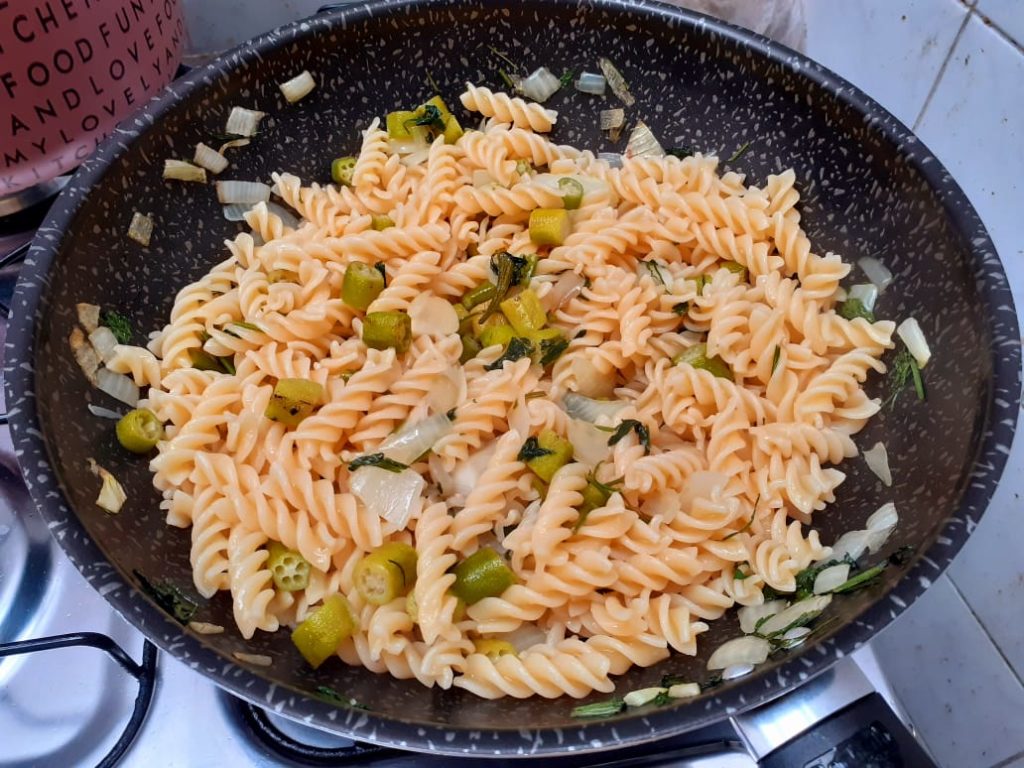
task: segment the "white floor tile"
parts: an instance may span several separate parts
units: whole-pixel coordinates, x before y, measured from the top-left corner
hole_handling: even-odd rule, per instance
[[[908,125],[912,126],[969,10],[958,0],[806,0],[807,54],[854,83]]]
[[[979,0],[976,7],[978,11],[988,17],[993,23],[997,25],[1020,45],[1024,45],[1024,3],[1019,0]]]
[[[876,658],[929,750],[943,768],[987,767],[1009,759],[1024,750],[1024,729],[1020,728],[1020,712],[1024,711],[1024,690],[948,579],[942,577],[896,621],[873,641]]]

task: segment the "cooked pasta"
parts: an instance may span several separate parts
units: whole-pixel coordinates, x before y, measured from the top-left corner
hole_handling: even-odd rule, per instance
[[[227,591],[243,638],[301,622],[333,594],[346,596],[357,626],[335,648],[342,661],[440,688],[461,687],[484,697],[581,696],[615,688],[613,675],[678,654],[695,654],[707,624],[732,606],[761,603],[763,587],[791,591],[797,572],[829,553],[809,524],[826,510],[845,474],[833,466],[858,453],[852,437],[880,407],[861,388],[892,342],[893,323],[845,319],[837,313],[837,287],[850,268],[836,254],[817,255],[801,226],[794,172],[769,176],[764,188],[748,187],[738,173],[719,175],[715,156],[627,158],[621,168],[540,135],[556,126],[556,112],[486,88],[468,86],[461,104],[490,120],[455,139],[441,134],[417,148],[397,144],[377,119],[364,128],[350,186],[307,184],[287,173],[274,174],[275,192],[301,219],[294,230],[260,203],[244,219],[252,231],[230,240],[226,261],[211,255],[209,274],[179,292],[168,322],[146,349],[118,345],[108,366],[150,389],[142,402],[166,425],[151,467],[170,525],[190,528],[195,587],[205,597]],[[362,562],[383,545],[402,545],[417,559],[397,590],[372,601],[358,580]],[[513,579],[485,594],[466,592],[459,569],[491,552]],[[308,562],[309,583],[291,592],[275,586],[272,552],[279,543]],[[282,382],[299,380],[318,394],[295,422],[271,416]],[[411,339],[366,345],[377,312],[410,319]],[[569,225],[564,240],[537,246],[530,215],[540,208]],[[503,298],[526,301],[529,291],[542,310],[539,323],[520,329]],[[358,271],[385,278],[361,303],[348,293]],[[429,441],[400,461],[394,447],[426,436]],[[514,653],[488,654],[486,640],[510,642]],[[410,490],[399,508],[383,502],[395,487]],[[565,215],[566,180],[583,195]]]

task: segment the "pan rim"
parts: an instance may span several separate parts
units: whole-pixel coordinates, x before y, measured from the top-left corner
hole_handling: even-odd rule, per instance
[[[973,256],[979,296],[989,310],[986,320],[991,342],[992,377],[987,390],[986,428],[980,438],[969,483],[934,541],[901,580],[854,619],[820,642],[811,668],[795,657],[772,670],[778,684],[752,687],[753,678],[718,689],[696,719],[680,718],[676,707],[565,727],[482,731],[418,721],[402,721],[362,711],[340,708],[276,683],[207,647],[169,618],[123,576],[88,535],[62,493],[40,428],[34,394],[35,330],[50,271],[60,251],[66,229],[71,226],[89,190],[127,150],[133,138],[148,130],[180,101],[241,62],[249,62],[287,42],[295,43],[332,27],[397,12],[411,14],[480,5],[480,0],[451,0],[440,5],[430,0],[377,0],[289,24],[244,43],[166,87],[130,119],[118,127],[76,174],[51,210],[32,245],[15,290],[6,346],[5,380],[12,434],[17,456],[37,459],[31,475],[22,471],[34,503],[67,555],[114,609],[162,649],[180,660],[184,655],[211,680],[237,696],[284,715],[367,742],[409,750],[454,755],[540,756],[567,752],[582,753],[667,738],[757,706],[783,694],[857,648],[903,611],[952,561],[990,501],[1009,455],[1020,399],[1021,359],[1017,317],[1008,281],[987,231],[969,200],[938,160],[908,128],[856,87],[805,56],[757,34],[693,12],[647,0],[587,0],[589,9],[632,13],[649,21],[666,21],[702,34],[717,36],[802,77],[866,117],[885,140],[894,144],[936,193]]]

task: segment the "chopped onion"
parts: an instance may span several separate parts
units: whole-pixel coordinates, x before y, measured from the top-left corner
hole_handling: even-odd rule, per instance
[[[407,424],[384,440],[378,448],[385,456],[403,464],[409,465],[433,448],[438,441],[452,430],[452,423],[445,413],[439,413],[424,420],[411,424]]]
[[[97,304],[79,303],[75,305],[79,324],[84,328],[87,333],[90,333],[98,327],[100,316],[100,308]]]
[[[599,418],[604,417],[608,419],[612,419],[629,404],[620,400],[597,400],[572,392],[565,394],[562,400],[562,404],[566,412],[572,417],[586,422],[595,423]]]
[[[808,627],[795,627],[784,633],[779,639],[780,642],[785,649],[791,649],[803,643],[813,631]]]
[[[466,379],[464,369],[460,366],[452,366],[441,374],[433,381],[427,394],[427,401],[431,411],[435,413],[446,413],[459,403],[465,401],[466,391]]]
[[[576,90],[587,94],[603,96],[605,93],[607,85],[607,79],[600,73],[582,72],[576,81],[575,86]]]
[[[604,161],[612,168],[621,168],[623,164],[623,158],[621,154],[609,152],[601,152],[597,154],[597,159]]]
[[[545,67],[540,67],[519,83],[519,89],[522,94],[538,102],[544,102],[560,89],[560,80]]]
[[[493,440],[475,452],[465,461],[458,464],[452,475],[453,486],[455,494],[460,496],[465,497],[477,486],[480,478],[487,467],[496,450],[497,440]]]
[[[429,152],[429,144],[422,135],[414,133],[413,137],[406,139],[389,139],[390,148],[394,154],[407,155],[423,153],[421,157],[425,159]],[[416,164],[422,162],[418,156]]]
[[[440,297],[422,293],[410,304],[408,312],[412,325],[412,331],[414,335],[440,335],[444,336],[457,333],[459,329],[459,319],[452,304]]]
[[[295,77],[283,83],[279,84],[279,88],[289,103],[293,103],[297,102],[309,94],[317,86],[309,71],[304,71]]]
[[[770,645],[768,641],[760,637],[748,635],[725,642],[712,653],[707,662],[707,670],[719,670],[741,664],[760,664],[766,660],[770,651]]]
[[[784,632],[796,622],[800,621],[802,626],[817,617],[832,601],[832,595],[820,595],[797,602],[763,622],[757,630],[758,634],[765,637],[769,637]]]
[[[819,572],[816,577],[813,586],[813,594],[818,595],[822,595],[832,592],[834,589],[847,581],[849,577],[850,567],[850,563],[842,563],[828,567]]]
[[[635,103],[635,99],[629,91],[629,86],[625,79],[619,71],[611,61],[602,56],[599,60],[599,65],[606,79],[614,94],[627,106],[631,106]]]
[[[607,459],[610,448],[608,444],[609,434],[590,423],[579,419],[570,419],[567,431],[567,436],[573,447],[574,459],[590,466],[594,466]]]
[[[668,687],[668,697],[677,699],[684,698],[691,698],[699,695],[701,690],[699,683],[679,683]]]
[[[228,159],[215,150],[201,142],[196,145],[193,162],[197,165],[207,170],[216,175],[223,171],[228,166]]]
[[[885,288],[893,281],[893,275],[881,262],[872,257],[862,257],[857,263],[873,285],[877,287],[879,293],[884,292]]]
[[[242,137],[253,137],[258,131],[259,124],[265,116],[265,113],[240,107],[233,107],[226,123],[225,130],[225,134]]]
[[[205,183],[207,178],[205,169],[184,161],[169,159],[164,160],[163,180],[176,180],[188,182],[196,182]]]
[[[154,226],[152,218],[148,215],[134,212],[127,232],[128,237],[144,246],[149,246]]]
[[[743,663],[729,666],[722,671],[721,675],[722,681],[727,681],[739,678],[748,675],[755,669],[755,665],[751,663]]]
[[[851,287],[848,292],[848,298],[859,300],[866,310],[873,312],[879,293],[877,286],[871,283],[858,284]]]
[[[884,528],[866,531],[865,545],[869,553],[874,554],[880,551],[885,545],[889,537],[895,529],[894,525],[893,527]]]
[[[371,466],[366,466],[358,469],[351,475],[349,483],[351,493],[362,502],[370,514],[374,514],[386,520],[398,529],[405,529],[409,519],[420,512],[422,505],[422,494],[425,487],[425,482],[420,474],[408,469],[397,473]]]
[[[102,480],[102,486],[95,503],[102,509],[112,514],[118,514],[127,499],[127,495],[120,483],[113,475],[90,458],[89,463],[90,470]]]
[[[89,412],[98,417],[104,418],[116,421],[120,420],[124,414],[90,403],[86,405]]]
[[[863,555],[867,548],[869,532],[865,530],[854,530],[842,534],[836,542],[832,545],[830,554],[820,558],[818,562],[843,559],[847,556],[856,561]]]
[[[217,181],[215,185],[217,190],[218,201],[223,204],[231,204],[235,203],[252,205],[261,202],[269,201],[271,191],[269,186],[260,182],[232,180],[228,181]]]
[[[784,600],[771,600],[758,605],[754,605],[744,606],[737,611],[737,615],[741,630],[746,634],[754,633],[757,622],[764,618],[775,615],[785,609],[789,604]]]
[[[226,629],[220,625],[204,622],[194,621],[190,621],[187,626],[198,634],[208,635],[215,634],[222,634]]]
[[[904,320],[897,328],[897,334],[902,340],[916,361],[919,368],[924,369],[931,358],[931,352],[923,332],[915,318],[911,317]]]
[[[653,687],[649,688],[641,689],[631,691],[624,696],[623,700],[626,705],[630,707],[638,707],[643,706],[651,702],[663,693],[667,693],[667,689],[662,687]]]
[[[577,273],[572,271],[566,271],[559,276],[548,293],[541,300],[546,312],[552,312],[559,308],[579,293],[585,285],[585,279]]]
[[[268,667],[272,665],[273,660],[270,656],[261,654],[253,654],[235,651],[232,655],[239,661],[261,667]]]
[[[278,204],[273,202],[266,203],[269,212],[277,216],[281,219],[283,225],[294,230],[300,227],[301,221],[293,212]]]
[[[625,155],[630,158],[643,157],[665,157],[665,152],[651,130],[643,121],[639,121],[631,132]]]
[[[96,385],[98,389],[133,408],[137,406],[139,398],[139,389],[131,378],[126,375],[116,373],[106,368],[101,368],[97,371],[96,380]]]
[[[546,643],[547,639],[547,634],[535,624],[531,623],[525,623],[520,625],[517,629],[510,632],[497,634],[493,637],[507,641],[515,648],[517,653],[521,653],[532,647]]]
[[[886,449],[882,442],[878,442],[870,449],[863,451],[862,455],[869,469],[882,481],[885,486],[891,486],[893,482]]]
[[[898,513],[894,503],[890,502],[883,505],[870,516],[865,523],[865,528],[870,532],[885,530],[893,528],[898,524]]]
[[[99,326],[88,337],[91,344],[105,364],[112,358],[115,349],[118,344],[118,340],[110,329],[104,326]]]
[[[243,203],[236,203],[223,206],[222,213],[226,220],[234,222],[244,221],[245,215],[248,211],[252,209],[253,204]]]
[[[621,108],[614,108],[616,109],[602,110],[599,114],[599,129],[603,131],[623,127],[625,120],[625,111]]]

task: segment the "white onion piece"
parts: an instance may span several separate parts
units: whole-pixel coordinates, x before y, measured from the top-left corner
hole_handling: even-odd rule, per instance
[[[701,691],[699,683],[679,683],[668,687],[668,696],[675,699],[684,698],[691,698],[699,695]]]
[[[378,451],[384,453],[386,457],[403,464],[410,465],[434,446],[436,442],[449,433],[452,428],[452,423],[443,412],[413,424],[407,424],[390,436],[380,444]]]
[[[582,72],[575,83],[576,90],[587,94],[603,96],[605,93],[607,85],[607,80],[602,74],[587,72]]]
[[[97,506],[112,514],[118,514],[127,499],[127,495],[119,481],[108,471],[97,464],[91,457],[88,461],[90,470],[102,480],[101,489],[95,502]]]
[[[859,300],[866,310],[873,312],[879,293],[877,286],[871,283],[858,284],[851,287],[848,292],[848,298]]]
[[[741,630],[746,634],[754,633],[757,622],[764,618],[775,615],[785,609],[789,604],[784,600],[771,600],[758,605],[754,605],[744,606],[737,611],[737,615]]]
[[[201,142],[196,145],[193,161],[194,164],[207,170],[214,174],[218,174],[224,170],[228,164],[228,159],[212,148]]]
[[[863,555],[867,548],[869,532],[864,530],[855,530],[844,533],[832,546],[830,554],[820,558],[817,562],[840,560],[848,556],[855,561]]]
[[[542,303],[547,312],[551,312],[559,308],[579,293],[585,285],[585,279],[580,275],[570,270],[561,274],[552,286],[551,290],[542,298]]]
[[[755,669],[755,665],[751,663],[744,663],[732,665],[724,669],[721,675],[724,682],[748,675]]]
[[[261,202],[269,202],[271,191],[269,185],[259,182],[231,180],[229,181],[217,181],[215,184],[217,192],[218,201],[223,204],[231,204],[235,203],[252,205]]]
[[[650,688],[640,689],[631,691],[624,696],[623,701],[628,707],[638,707],[643,706],[651,702],[660,695],[667,692],[667,689],[662,687],[652,687]]]
[[[234,203],[229,205],[223,206],[222,210],[222,214],[226,220],[234,222],[244,221],[245,215],[254,205],[246,203]]]
[[[763,638],[748,635],[725,642],[712,653],[707,662],[707,670],[721,670],[735,665],[746,664],[760,664],[766,660],[770,651],[770,644]]]
[[[621,73],[609,59],[602,57],[599,60],[599,65],[606,79],[614,94],[627,106],[631,106],[635,103],[635,99],[629,91],[629,85]]]
[[[638,121],[630,135],[625,155],[630,158],[643,157],[665,157],[665,151],[648,126],[642,121]]]
[[[599,129],[603,131],[620,128],[625,124],[625,114],[624,110],[619,108],[608,110],[602,110],[599,114]]]
[[[270,202],[266,204],[269,212],[272,213],[280,218],[285,227],[296,229],[300,226],[300,220],[293,212],[274,202]]]
[[[168,180],[176,180],[180,181],[205,183],[207,179],[205,169],[184,161],[169,159],[164,160],[163,179]]]
[[[568,376],[569,385],[575,394],[589,398],[604,399],[609,399],[613,396],[615,387],[615,376],[597,368],[591,360],[581,354],[569,355]]]
[[[925,336],[916,319],[911,317],[903,321],[897,328],[897,334],[905,344],[917,363],[919,368],[924,369],[931,357],[931,352]]]
[[[757,630],[758,634],[767,637],[784,631],[795,622],[808,616],[815,617],[823,611],[832,601],[832,595],[819,595],[795,603],[784,610],[767,619]],[[813,618],[805,618],[807,622]]]
[[[827,567],[818,573],[813,584],[813,594],[818,595],[826,594],[832,592],[834,589],[847,581],[849,577],[850,567],[850,563],[841,563],[834,566]]]
[[[506,633],[495,634],[494,637],[508,642],[515,648],[517,653],[521,653],[532,647],[545,644],[547,640],[546,633],[535,624],[531,623],[525,623],[520,625],[517,629]]]
[[[865,524],[865,528],[870,532],[894,528],[898,523],[898,513],[894,503],[890,502],[883,505],[871,515],[870,515]]]
[[[611,168],[621,168],[623,165],[623,158],[621,154],[609,152],[599,152],[596,159],[606,162]]]
[[[445,414],[459,403],[464,401],[467,384],[464,370],[460,365],[449,368],[432,383],[427,395],[427,401],[432,412]]]
[[[571,417],[592,423],[603,417],[613,419],[629,404],[620,400],[597,400],[570,391],[563,397],[562,402],[564,409]]]
[[[786,649],[794,648],[803,643],[807,637],[811,634],[812,630],[807,627],[796,627],[783,634],[780,638],[783,642]]]
[[[573,446],[574,460],[593,466],[607,459],[610,449],[608,445],[609,434],[590,423],[579,419],[571,419],[567,431],[567,437]]]
[[[544,102],[560,89],[560,79],[545,67],[540,67],[519,83],[519,89],[523,95],[538,102]]]
[[[846,289],[839,285],[835,290],[831,298],[832,301],[838,302],[842,302],[846,300],[848,296]]]
[[[406,470],[396,473],[372,466],[358,468],[351,476],[349,483],[352,494],[362,501],[367,511],[386,520],[398,529],[404,529],[412,516],[418,515],[422,507],[422,494],[426,483],[420,474],[411,470]]]
[[[257,133],[260,121],[265,117],[265,113],[240,107],[234,107],[228,117],[225,128],[225,133],[230,135],[242,137],[249,137],[253,136]]]
[[[422,335],[443,336],[457,333],[459,328],[459,320],[453,305],[441,297],[423,293],[416,297],[410,305],[408,311],[411,320],[413,335]]]
[[[857,263],[873,285],[877,287],[879,293],[884,292],[885,288],[894,280],[892,273],[879,261],[872,257],[862,257]]]
[[[475,452],[465,461],[458,464],[452,475],[455,494],[465,498],[477,486],[480,478],[487,467],[496,450],[497,442],[493,440],[490,443]]]
[[[77,303],[76,308],[78,321],[87,333],[90,333],[98,327],[100,316],[100,306],[86,303]]]
[[[150,216],[134,211],[127,233],[128,237],[144,246],[149,246],[154,226],[154,222]]]
[[[412,151],[401,158],[401,163],[408,167],[412,167],[424,164],[427,160],[429,156],[429,147],[423,147]]]
[[[106,408],[90,403],[86,405],[89,412],[98,417],[117,421],[122,418],[123,414]]]
[[[139,389],[131,378],[123,374],[116,373],[106,368],[100,368],[97,372],[97,388],[134,409],[137,405],[139,400]]]
[[[307,71],[304,71],[288,81],[279,84],[279,88],[286,99],[289,103],[294,103],[299,101],[311,92],[317,86],[311,74]]]
[[[115,349],[118,344],[118,340],[111,330],[104,326],[98,326],[88,337],[91,344],[101,359],[106,363],[112,358]]]
[[[390,150],[395,154],[404,155],[411,155],[415,153],[423,152],[422,158],[425,159],[429,150],[429,145],[422,135],[413,133],[413,136],[407,139],[389,139]]]
[[[895,526],[865,531],[866,535],[864,540],[867,551],[872,554],[879,552],[885,545],[889,537],[895,529]]]
[[[883,443],[879,442],[867,450],[863,451],[862,455],[869,469],[882,481],[885,486],[891,486],[893,482],[886,449]]]

